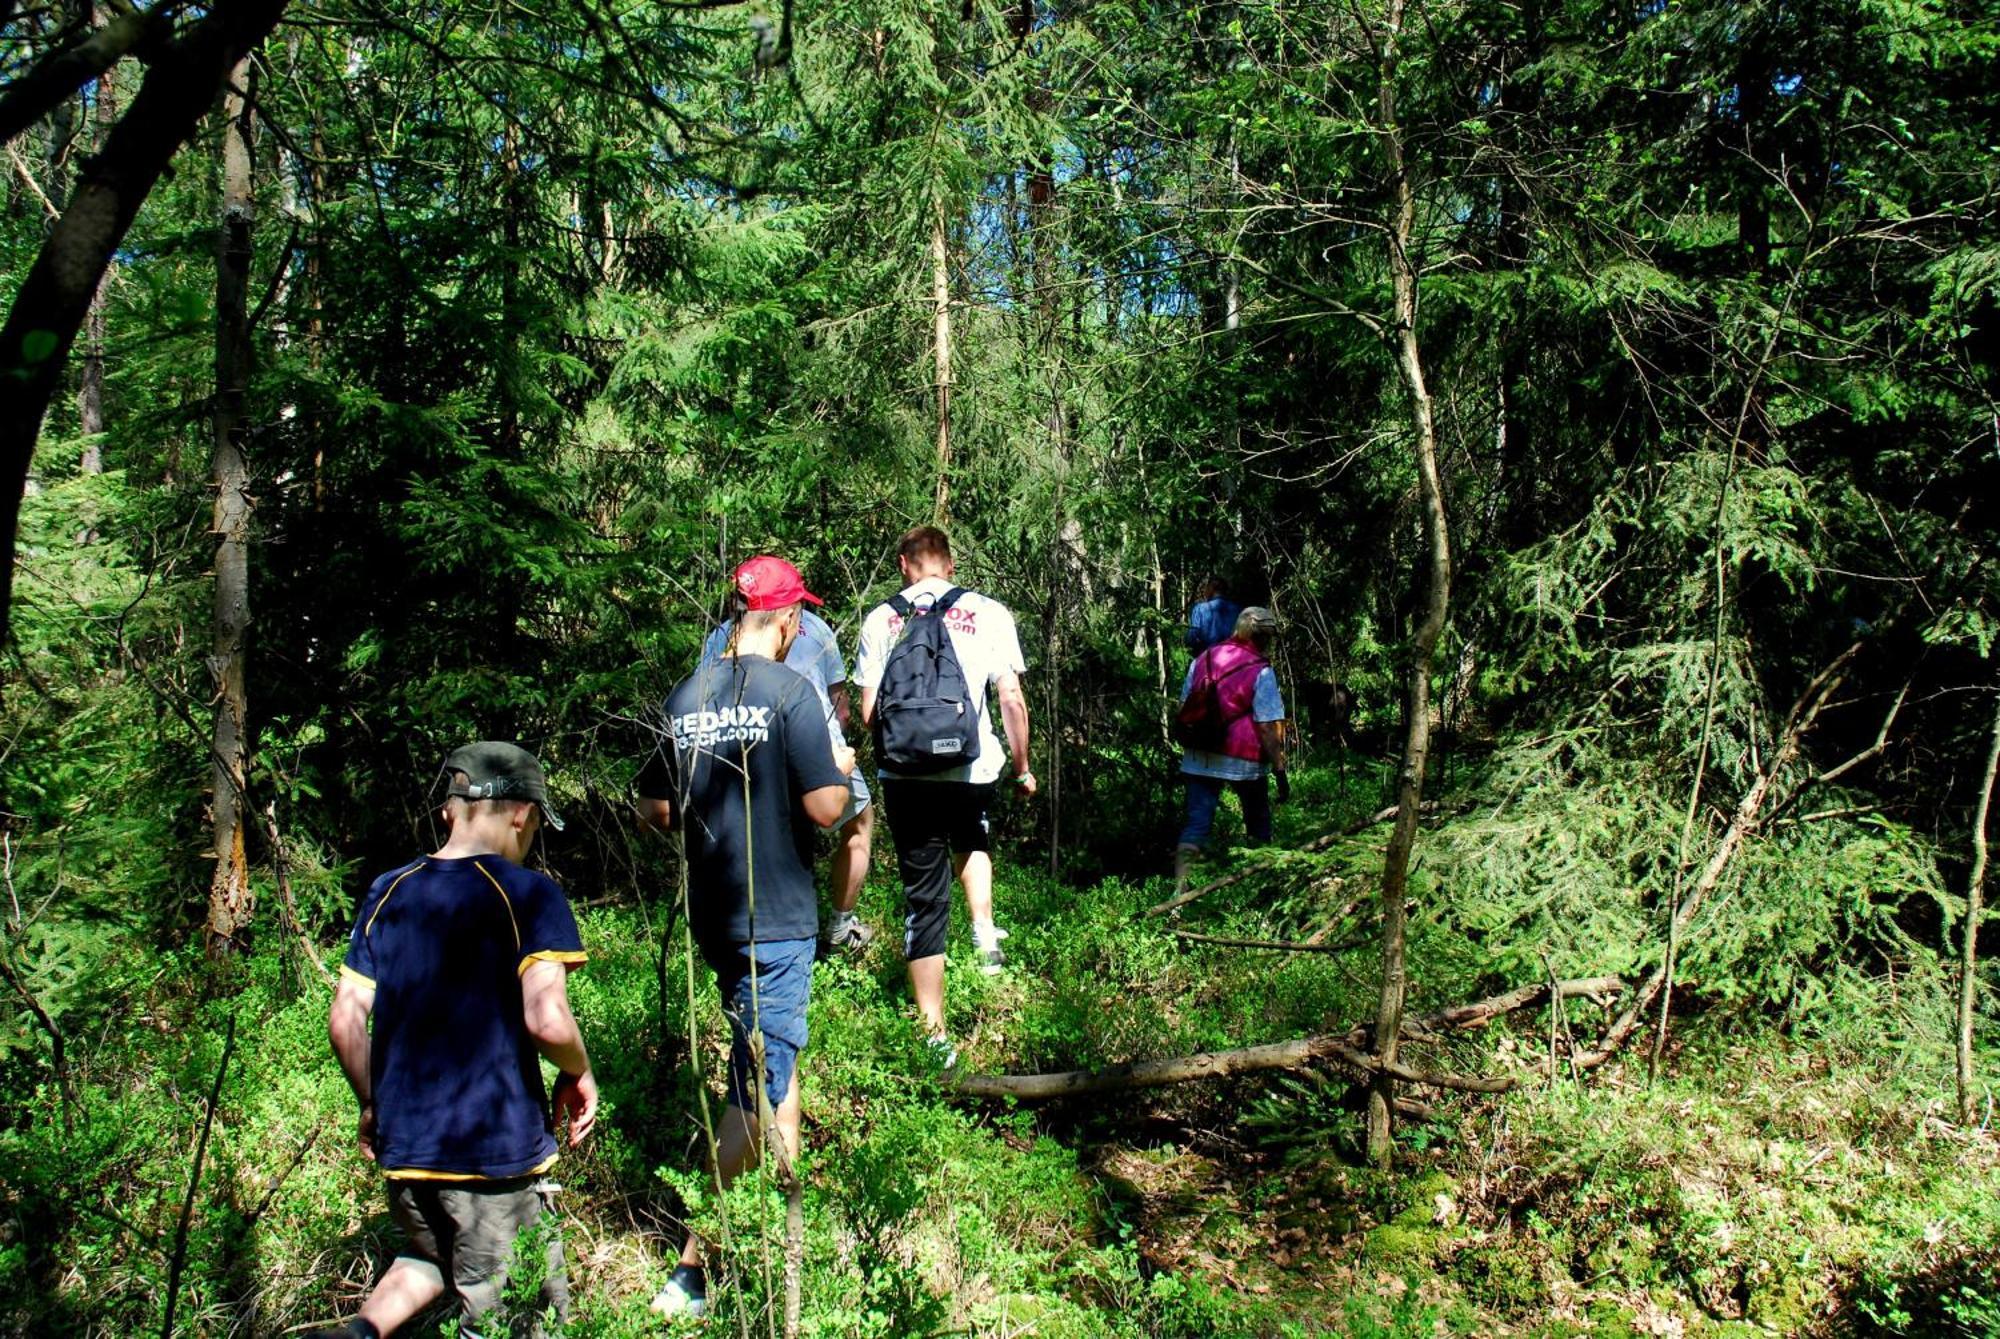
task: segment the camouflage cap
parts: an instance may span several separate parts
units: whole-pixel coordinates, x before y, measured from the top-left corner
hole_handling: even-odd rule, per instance
[[[545,774],[536,756],[514,744],[497,741],[480,741],[458,748],[447,756],[441,768],[450,778],[447,794],[468,799],[507,799],[536,803],[547,826],[559,832],[565,827],[549,801]]]

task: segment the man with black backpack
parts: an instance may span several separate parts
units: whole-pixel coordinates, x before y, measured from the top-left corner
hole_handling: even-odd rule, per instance
[[[862,720],[873,729],[883,804],[895,846],[906,897],[906,951],[911,987],[926,1034],[946,1065],[956,1060],[944,1020],[944,969],[952,874],[965,891],[980,970],[989,975],[1001,972],[1005,959],[998,942],[1006,935],[994,925],[988,815],[1003,774],[1025,795],[1033,796],[1037,783],[1028,763],[1029,719],[1019,676],[1025,668],[1013,615],[995,599],[953,585],[954,565],[947,536],[935,526],[921,526],[903,536],[897,557],[905,588],[864,618],[852,682],[859,688]],[[1006,741],[1004,754],[988,708],[988,688],[997,696]]]
[[[1277,629],[1276,617],[1265,607],[1249,607],[1239,613],[1232,636],[1199,655],[1189,667],[1173,730],[1184,748],[1181,770],[1187,789],[1187,820],[1174,853],[1176,893],[1183,892],[1191,863],[1206,842],[1225,783],[1237,792],[1246,830],[1258,842],[1269,842],[1272,832],[1267,770],[1277,774],[1279,800],[1290,798],[1281,727],[1285,714],[1276,676],[1267,658]]]

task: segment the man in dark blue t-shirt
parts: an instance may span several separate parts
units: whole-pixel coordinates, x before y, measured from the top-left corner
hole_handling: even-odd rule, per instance
[[[1189,651],[1197,655],[1231,637],[1243,607],[1230,598],[1227,583],[1221,576],[1211,575],[1204,580],[1197,593],[1197,599],[1190,612],[1189,623],[1184,633],[1184,643]]]
[[[798,1155],[801,1111],[796,1064],[807,1039],[806,1014],[819,921],[812,869],[814,829],[836,826],[848,801],[853,751],[833,745],[818,697],[808,680],[780,664],[797,638],[804,602],[819,603],[790,562],[762,555],[737,568],[736,585],[746,604],[729,654],[702,666],[671,693],[664,704],[661,739],[638,779],[641,818],[661,830],[678,827],[685,841],[689,928],[713,970],[733,1033],[725,1114],[713,1168],[723,1188],[758,1162],[761,1131],[774,1127],[790,1164]],[[700,1316],[707,1299],[701,1242],[690,1232],[678,1266],[652,1306],[668,1316]]]
[[[360,1104],[359,1145],[388,1178],[391,1213],[415,1249],[395,1260],[353,1321],[318,1335],[380,1339],[451,1289],[458,1297],[462,1332],[470,1336],[499,1303],[518,1234],[543,1215],[552,1192],[542,1175],[556,1162],[555,1114],[568,1112],[572,1146],[586,1137],[595,1119],[598,1087],[565,991],[567,973],[586,960],[574,918],[558,885],[521,865],[543,821],[559,830],[538,760],[516,745],[484,741],[455,751],[445,760],[447,841],[436,853],[378,877],[360,903],[328,1024],[333,1047]],[[567,1283],[560,1236],[551,1232],[546,1245],[546,1272],[536,1314],[515,1325],[516,1332],[537,1333],[542,1310],[567,1311]],[[559,1071],[551,1108],[538,1058],[550,1059]]]

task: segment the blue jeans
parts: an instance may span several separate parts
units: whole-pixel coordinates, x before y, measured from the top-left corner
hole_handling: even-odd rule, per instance
[[[1267,775],[1246,781],[1227,781],[1184,773],[1182,778],[1187,788],[1187,820],[1178,840],[1184,846],[1201,847],[1206,843],[1224,786],[1234,789],[1239,799],[1247,833],[1257,842],[1269,842],[1272,837],[1272,815]]]
[[[764,1053],[763,1079],[773,1109],[782,1104],[790,1086],[800,1053],[808,1041],[807,1018],[811,974],[817,946],[815,937],[793,940],[767,941],[754,945],[702,944],[702,954],[716,974],[719,993],[732,1033],[728,1086],[728,1103],[754,1115],[759,1110],[754,1086],[757,1068],[749,1035],[753,1030],[761,1034]]]

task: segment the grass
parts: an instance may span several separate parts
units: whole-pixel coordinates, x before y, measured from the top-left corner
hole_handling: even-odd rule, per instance
[[[1628,1067],[1495,1100],[1442,1102],[1435,1122],[1406,1126],[1398,1174],[1384,1177],[1355,1165],[1358,1119],[1352,1086],[1338,1074],[1278,1075],[1032,1110],[958,1102],[919,1046],[895,948],[886,935],[864,961],[825,964],[817,976],[806,1059],[806,1333],[821,1336],[1909,1334],[2000,1335],[1991,1282],[2000,1244],[2000,1152],[1990,1134],[1951,1126],[1939,1060],[1787,1040],[1753,1018],[1687,1016],[1659,1083]],[[172,958],[79,1062],[83,1101],[67,1115],[46,1083],[17,1107],[0,1140],[0,1331],[104,1335],[157,1329],[191,1152],[231,1011],[240,1028],[189,1230],[182,1332],[271,1334],[350,1313],[395,1246],[376,1174],[352,1149],[352,1104],[324,1043],[324,1005],[272,946],[251,957],[235,990],[199,997],[200,964]],[[577,1335],[657,1334],[644,1305],[670,1265],[682,1217],[731,1240],[713,1333],[768,1332],[782,1215],[775,1193],[750,1180],[719,1203],[696,1176],[697,1089],[721,1067],[725,1035],[706,971],[670,953],[662,1009],[653,923],[639,907],[607,907],[582,917],[593,960],[573,989],[607,1099],[598,1136],[559,1166]],[[1020,1071],[1083,1066],[1303,1035],[1366,1018],[1374,1005],[1371,954],[1280,955],[1191,944],[1139,913],[1165,892],[1161,879],[1071,887],[1003,861],[997,896],[1014,968],[992,980],[972,972],[961,920],[950,975],[950,1019],[968,1069]],[[1366,937],[1366,895],[1380,834],[1364,834],[1320,857],[1291,857],[1186,909],[1185,926],[1241,938]],[[1413,928],[1421,1007],[1482,992],[1482,953],[1420,913]],[[1481,1039],[1456,1061],[1477,1068],[1538,1064],[1545,1014]],[[1307,773],[1280,839],[1300,842],[1346,800],[1329,774]],[[880,927],[899,913],[885,849],[862,909]]]

